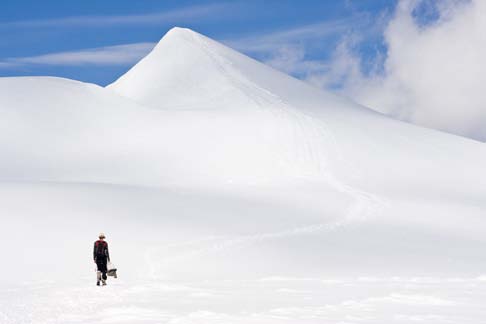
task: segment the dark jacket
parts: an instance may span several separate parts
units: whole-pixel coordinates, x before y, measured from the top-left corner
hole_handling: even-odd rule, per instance
[[[98,240],[94,243],[93,254],[93,260],[102,259],[100,258],[105,259],[105,257],[108,261],[110,259],[109,255],[108,244],[106,241],[102,240]]]

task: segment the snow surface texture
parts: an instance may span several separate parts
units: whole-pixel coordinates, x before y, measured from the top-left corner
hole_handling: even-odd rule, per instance
[[[319,90],[268,67],[192,31],[174,27],[151,53],[108,88],[59,78],[0,78],[0,233],[4,263],[0,271],[0,323],[408,323],[418,321],[429,323],[484,323],[486,286],[486,199],[486,148],[481,143],[395,121],[334,95]],[[119,267],[119,278],[102,288],[96,287],[90,248],[99,230],[106,232],[114,263]]]

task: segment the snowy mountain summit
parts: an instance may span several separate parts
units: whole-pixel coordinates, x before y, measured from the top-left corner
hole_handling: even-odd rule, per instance
[[[115,82],[107,87],[116,92],[149,106],[157,108],[188,108],[192,106],[199,107],[223,107],[227,109],[236,106],[249,106],[260,103],[264,106],[267,101],[274,101],[287,92],[305,91],[303,87],[310,91],[310,87],[301,82],[260,63],[229,48],[189,29],[175,27],[170,30],[155,47],[153,51]],[[322,96],[322,92],[314,95]],[[302,101],[302,95],[297,97]]]
[[[255,295],[234,294],[248,297],[244,305],[257,295],[255,323],[268,323],[273,311],[259,309],[265,305],[286,305],[307,290],[310,298],[298,298],[303,313],[315,312],[315,319],[330,310],[307,302],[324,298],[315,288],[325,283],[338,290],[343,278],[372,278],[378,282],[387,282],[385,278],[467,278],[477,284],[486,268],[486,218],[486,149],[482,143],[396,121],[333,94],[325,92],[271,68],[189,29],[177,28],[168,31],[152,52],[107,88],[71,80],[46,77],[0,78],[0,190],[1,238],[10,243],[21,233],[24,238],[3,256],[22,269],[7,267],[1,270],[6,286],[17,276],[31,280],[71,280],[73,276],[89,282],[89,241],[101,230],[105,231],[120,272],[120,296],[128,297],[141,292],[156,300],[169,291],[178,295],[163,307],[187,298],[200,308],[209,305],[229,306],[219,296],[245,290],[245,285],[265,290]],[[195,314],[187,321],[182,314],[156,313],[157,306],[144,304],[145,298],[134,297],[135,308],[156,322],[247,322],[243,311],[231,317]],[[362,303],[376,307],[388,303],[414,308],[418,303],[443,304],[420,293],[408,296],[413,280],[408,280],[391,299],[371,297]],[[336,306],[357,315],[369,306],[349,310],[345,300],[334,300]],[[10,323],[25,321],[22,314],[9,310],[6,316]],[[217,282],[212,288],[188,288],[191,282]],[[60,315],[54,320],[37,309],[44,322],[70,322]],[[304,315],[294,308],[295,313],[286,313],[292,320]],[[296,323],[315,323],[302,317]],[[47,257],[62,241],[53,258]],[[361,287],[358,279],[347,286]],[[182,283],[176,289],[166,283]],[[138,291],[133,285],[146,285]]]

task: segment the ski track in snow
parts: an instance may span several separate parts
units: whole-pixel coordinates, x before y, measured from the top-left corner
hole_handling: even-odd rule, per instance
[[[341,181],[335,176],[336,172],[332,170],[328,156],[332,156],[343,163],[347,167],[346,171],[361,177],[357,169],[351,162],[346,160],[339,148],[336,138],[331,129],[322,119],[318,119],[307,113],[293,107],[271,92],[260,87],[246,78],[240,73],[231,68],[231,62],[225,62],[222,57],[211,52],[211,47],[207,45],[203,39],[194,39],[202,44],[207,53],[217,64],[229,82],[234,84],[235,88],[240,89],[247,97],[252,98],[257,106],[264,110],[269,110],[278,116],[290,116],[287,122],[297,121],[298,125],[295,125],[295,146],[294,151],[298,151],[300,146],[304,143],[304,151],[302,155],[305,162],[310,162],[316,168],[315,172],[307,175],[309,177],[318,176],[322,177],[337,190],[348,194],[355,198],[356,202],[356,208],[351,208],[346,217],[352,219],[365,218],[363,214],[369,215],[376,211],[385,207],[387,203],[385,199],[375,194],[358,189]],[[323,143],[317,142],[317,143],[305,140],[309,138],[314,139],[324,139]],[[369,213],[363,213],[363,205],[367,205],[369,209]],[[325,152],[323,148],[329,149]],[[254,94],[260,94],[258,97]]]
[[[228,81],[254,102],[263,111],[269,111],[277,118],[283,118],[293,127],[294,141],[293,155],[294,161],[287,162],[291,168],[295,162],[295,157],[305,166],[312,165],[314,170],[310,170],[307,175],[301,175],[304,179],[322,178],[335,189],[352,197],[354,202],[347,210],[344,217],[340,220],[329,223],[312,224],[282,231],[258,233],[249,235],[209,237],[158,248],[149,248],[144,257],[149,265],[151,277],[156,277],[157,269],[163,269],[163,264],[170,262],[188,259],[210,253],[219,252],[236,247],[260,243],[267,240],[273,240],[302,235],[319,234],[337,230],[349,224],[365,221],[370,217],[376,216],[385,209],[388,204],[387,200],[375,194],[361,190],[343,182],[337,178],[329,162],[328,155],[334,157],[349,169],[356,178],[360,176],[357,168],[349,161],[345,160],[331,128],[322,121],[293,107],[272,93],[256,85],[233,69],[230,62],[225,62],[222,57],[212,53],[210,47],[206,45],[204,40],[196,39],[200,43],[210,58],[214,61]],[[195,248],[171,258],[163,258],[164,251],[184,246],[194,246]],[[157,259],[162,259],[164,263],[157,266],[153,263]],[[301,167],[297,165],[296,170],[301,171]],[[308,137],[315,141],[307,141]]]

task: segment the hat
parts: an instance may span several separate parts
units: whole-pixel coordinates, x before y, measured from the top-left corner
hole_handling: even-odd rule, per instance
[[[99,236],[100,239],[105,238],[105,234],[104,233],[100,233]]]

